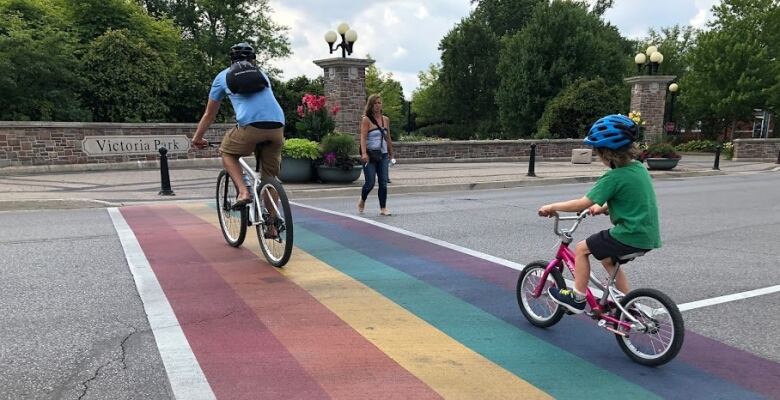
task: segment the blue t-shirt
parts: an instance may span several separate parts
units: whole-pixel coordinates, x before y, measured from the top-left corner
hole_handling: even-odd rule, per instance
[[[250,94],[234,94],[227,88],[226,77],[229,67],[217,74],[214,80],[209,95],[210,100],[219,101],[224,99],[225,95],[229,96],[231,102],[236,114],[236,119],[239,126],[245,126],[255,122],[278,122],[284,124],[285,122],[284,114],[279,104],[275,98],[267,75],[263,74],[269,86],[262,91]]]

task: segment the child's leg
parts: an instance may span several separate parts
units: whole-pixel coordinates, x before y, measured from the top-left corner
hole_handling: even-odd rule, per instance
[[[628,281],[623,269],[621,268],[618,273],[615,279],[615,287],[620,291],[625,294],[629,292],[629,288]],[[601,260],[604,267],[611,276],[614,272],[615,268],[610,256]]]
[[[590,269],[589,256],[591,253],[585,240],[578,242],[575,248],[575,274],[574,272],[575,283],[574,288],[577,293],[583,295],[587,292],[587,288],[590,274]]]

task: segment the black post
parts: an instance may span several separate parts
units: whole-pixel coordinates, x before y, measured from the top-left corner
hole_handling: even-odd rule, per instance
[[[714,163],[713,170],[720,170],[719,165],[719,160],[722,148],[722,145],[719,144],[716,148],[715,158]]]
[[[776,164],[780,164],[780,149],[778,152],[778,157],[776,163]]]
[[[173,196],[176,194],[172,191],[170,182],[167,155],[168,150],[164,147],[159,148],[160,158],[161,184],[161,189],[158,195],[169,196]]]
[[[537,176],[535,174],[535,165],[536,147],[536,143],[532,143],[531,146],[529,164],[527,176],[533,177]]]

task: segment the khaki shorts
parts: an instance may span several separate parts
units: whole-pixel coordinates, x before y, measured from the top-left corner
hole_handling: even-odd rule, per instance
[[[260,156],[262,176],[278,176],[281,159],[282,146],[284,142],[283,127],[272,129],[261,129],[251,126],[234,127],[223,136],[219,151],[223,153],[239,157],[253,154],[257,144],[262,143],[260,150]]]

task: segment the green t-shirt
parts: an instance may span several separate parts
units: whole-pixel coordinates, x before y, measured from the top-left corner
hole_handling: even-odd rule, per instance
[[[610,219],[614,225],[609,232],[612,237],[623,244],[642,249],[652,249],[661,247],[658,213],[655,194],[650,176],[643,164],[635,160],[627,165],[610,170],[600,177],[593,188],[585,196],[598,205],[608,204]]]

